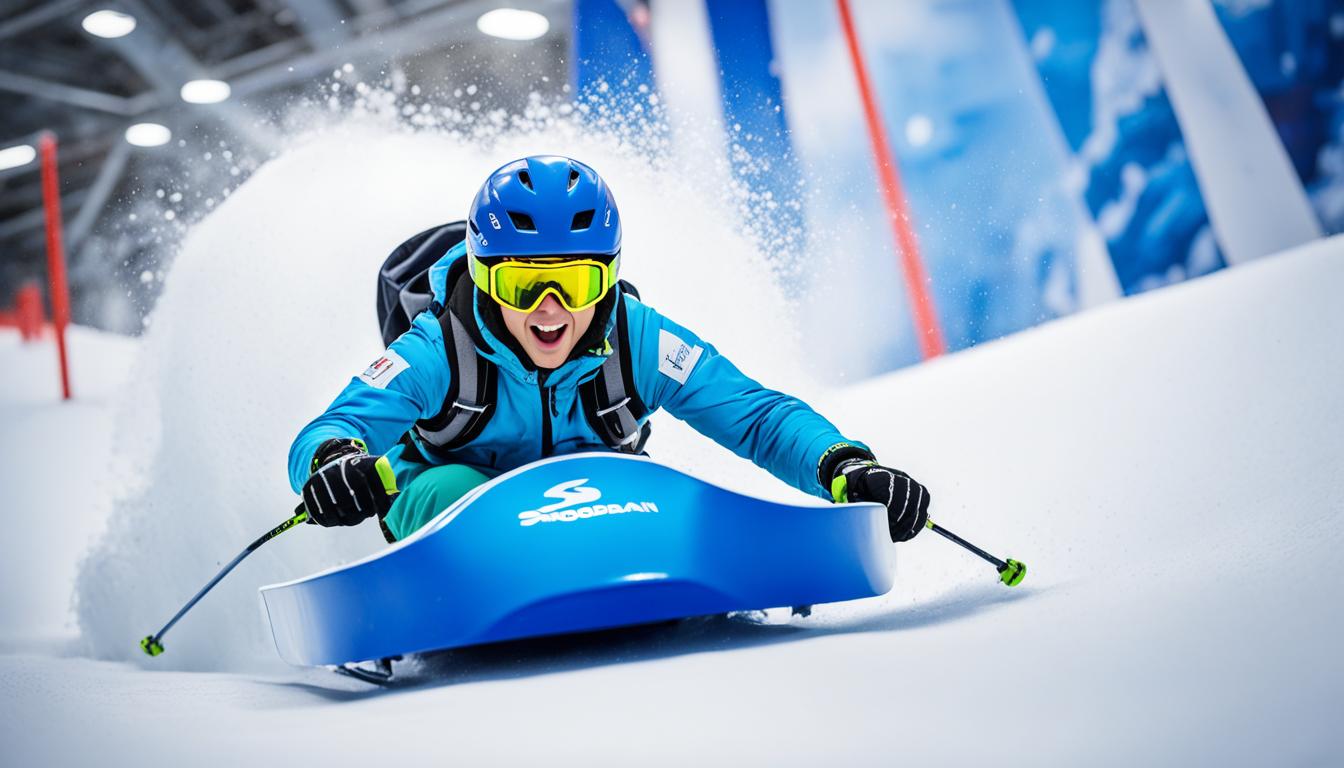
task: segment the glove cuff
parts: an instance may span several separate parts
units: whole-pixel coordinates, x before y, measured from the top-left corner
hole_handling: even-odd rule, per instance
[[[876,461],[875,456],[865,447],[852,443],[838,443],[829,447],[822,455],[818,462],[818,481],[824,488],[831,489],[833,482],[838,475],[841,465],[853,460]]]
[[[310,473],[325,465],[343,457],[367,454],[367,447],[363,440],[356,438],[344,438],[340,439],[329,439],[321,443],[316,450],[310,468]]]

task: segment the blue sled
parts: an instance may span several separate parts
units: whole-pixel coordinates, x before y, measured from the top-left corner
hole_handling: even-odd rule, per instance
[[[877,504],[806,506],[773,503],[728,491],[643,458],[607,453],[587,453],[544,460],[503,475],[469,493],[409,538],[361,561],[260,590],[280,657],[294,665],[331,665],[528,637],[586,631],[701,615],[848,600],[884,594],[894,583],[894,558],[884,510]]]

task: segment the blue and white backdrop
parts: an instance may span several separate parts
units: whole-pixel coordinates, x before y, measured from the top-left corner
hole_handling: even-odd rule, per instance
[[[1344,0],[849,0],[872,89],[895,158],[938,321],[950,351],[966,348],[1094,305],[1216,271],[1344,228]],[[623,110],[661,104],[673,160],[738,192],[743,223],[774,258],[818,359],[837,376],[854,379],[920,361],[920,351],[836,0],[575,0],[572,80],[581,96]],[[852,333],[856,324],[869,331],[864,355],[823,341]]]

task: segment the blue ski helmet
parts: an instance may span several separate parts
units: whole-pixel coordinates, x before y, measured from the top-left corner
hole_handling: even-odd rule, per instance
[[[527,157],[506,164],[490,175],[475,197],[468,216],[469,234],[467,241],[470,255],[479,259],[508,256],[519,257],[543,257],[573,255],[617,256],[621,248],[621,226],[616,204],[605,182],[590,166],[570,158],[552,155]]]

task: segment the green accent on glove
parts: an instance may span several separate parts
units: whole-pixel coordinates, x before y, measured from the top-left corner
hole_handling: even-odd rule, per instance
[[[375,468],[387,495],[394,495],[399,492],[395,475],[389,461],[386,456],[380,456],[375,463]]]
[[[152,657],[162,654],[164,649],[161,643],[156,640],[153,636],[147,636],[140,641],[140,648],[148,655]]]
[[[1010,587],[1016,586],[1022,582],[1025,576],[1026,570],[1026,566],[1019,561],[1014,560],[1010,558],[1006,560],[1005,566],[999,571],[1001,582]]]
[[[837,503],[844,503],[849,501],[848,496],[847,474],[846,469],[855,465],[869,467],[877,465],[875,460],[859,458],[849,458],[841,462],[835,469],[835,474],[830,487],[833,500]]]
[[[844,474],[839,474],[832,480],[830,489],[834,503],[845,503],[848,501],[847,494],[847,479]]]
[[[871,452],[861,445],[849,442],[839,442],[828,447],[822,454],[817,463],[817,475],[819,483],[824,487],[831,482],[833,477],[838,473],[837,468],[847,460],[858,458],[871,459],[875,458]]]

